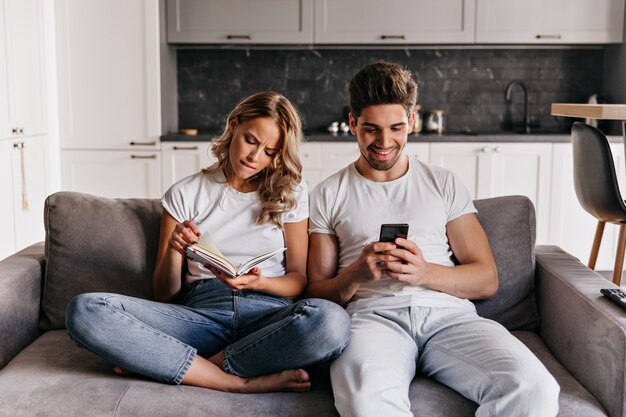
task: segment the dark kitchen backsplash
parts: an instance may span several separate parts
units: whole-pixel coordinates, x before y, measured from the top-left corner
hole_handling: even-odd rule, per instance
[[[343,121],[348,103],[348,84],[352,74],[365,64],[383,59],[399,63],[412,70],[417,81],[422,116],[431,109],[440,108],[445,111],[445,125],[448,132],[508,130],[522,119],[522,96],[520,88],[513,89],[512,103],[507,107],[504,97],[505,87],[513,79],[521,80],[527,86],[531,123],[538,126],[539,131],[568,131],[572,119],[555,118],[550,115],[551,102],[586,102],[589,95],[599,92],[601,86],[603,49],[450,49],[416,50],[324,49],[317,50],[211,49],[178,49],[177,54],[179,128],[195,128],[205,132],[214,132],[222,129],[227,112],[243,97],[257,91],[272,90],[281,92],[294,102],[303,114],[307,132],[322,132],[332,121]]]

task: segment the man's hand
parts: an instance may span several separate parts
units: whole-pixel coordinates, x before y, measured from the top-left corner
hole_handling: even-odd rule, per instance
[[[370,281],[375,281],[381,279],[387,272],[387,265],[401,262],[401,259],[391,252],[397,248],[396,244],[388,242],[375,242],[364,246],[360,256],[355,261],[346,268],[348,270],[353,282],[362,283]]]
[[[398,247],[384,252],[389,256],[396,260],[390,261],[383,262],[384,273],[390,277],[407,283],[416,286],[422,284],[428,268],[428,264],[425,260],[419,247],[413,242],[409,240],[400,238],[396,238],[395,243]]]

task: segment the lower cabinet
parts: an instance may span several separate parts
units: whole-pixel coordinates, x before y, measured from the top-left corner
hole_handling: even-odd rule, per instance
[[[550,211],[550,183],[552,156],[552,143],[467,143],[431,143],[430,163],[449,169],[455,173],[467,187],[472,197],[478,199],[508,195],[523,195],[528,197],[535,205],[537,225],[537,244],[549,244],[548,230]]]
[[[62,188],[67,191],[75,191],[112,198],[158,198],[162,197],[161,176],[161,150],[148,151],[61,150]]]
[[[164,142],[161,147],[162,175],[162,191],[163,193],[172,185],[179,180],[198,172],[202,169],[211,165],[218,160],[213,155],[211,151],[211,142],[178,142],[174,143],[168,142]]]
[[[0,201],[0,229],[2,233],[0,240],[0,260],[34,243],[43,241],[45,236],[43,218],[43,212],[44,202],[47,195],[46,170],[45,136],[35,136],[30,137],[0,140],[0,193],[3,197]]]
[[[575,192],[573,176],[573,156],[571,143],[553,145],[552,181],[551,185],[552,193],[549,228],[550,244],[557,245],[580,259],[584,264],[588,263],[597,223],[596,219],[584,210],[579,203]],[[606,224],[598,258],[596,265],[596,270],[612,270],[616,254],[619,226],[611,224]],[[623,197],[626,183],[625,172],[624,147],[623,143],[611,143],[611,149],[614,160],[617,177]]]

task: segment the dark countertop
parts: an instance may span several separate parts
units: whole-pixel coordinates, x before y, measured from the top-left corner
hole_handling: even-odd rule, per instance
[[[428,134],[409,135],[408,141],[417,143],[454,142],[506,142],[529,143],[549,142],[554,143],[566,143],[571,141],[570,134],[566,133],[553,133],[519,134],[512,132],[486,132],[477,134],[455,133],[439,135],[427,133]],[[356,142],[356,137],[349,134],[311,133],[305,135],[305,141],[310,142]],[[195,136],[175,134],[161,135],[161,142],[203,142],[210,141],[218,135],[208,134],[200,134]],[[608,136],[609,142],[622,142],[622,136]]]

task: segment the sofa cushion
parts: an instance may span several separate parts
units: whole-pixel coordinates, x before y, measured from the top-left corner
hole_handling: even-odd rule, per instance
[[[0,372],[0,416],[16,417],[42,415],[53,417],[60,416],[151,416],[156,417],[199,416],[286,416],[317,417],[336,416],[327,368],[322,365],[311,370],[312,391],[304,393],[239,394],[226,393],[188,386],[172,386],[133,376],[121,377],[112,373],[112,366],[93,354],[76,346],[62,329],[45,333],[23,351]],[[594,417],[607,415],[596,399],[562,367],[534,332],[515,332],[516,336],[530,347],[556,378],[561,387],[559,417]],[[428,378],[417,376],[411,384],[409,391],[412,411],[415,415],[434,417],[474,417],[476,405],[450,389]]]
[[[478,211],[478,218],[488,237],[498,271],[499,287],[495,296],[490,299],[475,302],[478,313],[482,316],[498,321],[509,330],[522,329],[537,329],[539,323],[534,294],[534,256],[535,234],[535,212],[532,203],[526,196],[508,196],[473,201]]]
[[[138,199],[109,199],[75,192],[60,192],[47,197],[44,212],[46,235],[45,247],[46,267],[40,326],[43,330],[63,328],[66,308],[72,297],[80,293],[96,291],[113,292],[147,298],[151,296],[151,284],[159,240],[161,206],[158,200]]]

